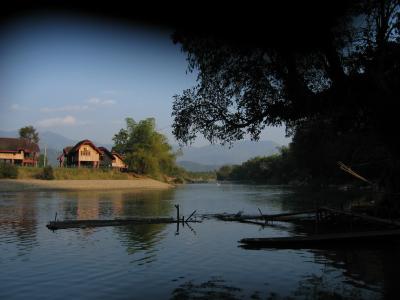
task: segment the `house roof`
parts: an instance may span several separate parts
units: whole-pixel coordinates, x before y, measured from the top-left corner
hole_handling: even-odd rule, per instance
[[[70,146],[66,146],[68,147],[63,148],[63,154],[66,155],[70,152],[69,151],[74,147]]]
[[[113,157],[113,155],[107,148],[103,147],[98,147],[102,152],[102,154],[104,154],[108,156],[108,157],[112,159]]]
[[[115,151],[112,151],[112,155],[114,155],[121,159],[123,161],[124,161],[124,157],[122,155]]]
[[[102,154],[102,151],[96,146],[95,146],[93,142],[89,140],[83,140],[79,142],[76,145],[69,149],[68,153],[72,153],[78,151],[79,147],[83,145],[89,145],[94,149],[100,154]],[[69,147],[64,148],[65,149]]]
[[[38,144],[31,142],[27,139],[21,138],[0,138],[0,151],[5,152],[20,152],[18,151],[23,150],[26,152],[40,152],[40,148],[39,148]]]

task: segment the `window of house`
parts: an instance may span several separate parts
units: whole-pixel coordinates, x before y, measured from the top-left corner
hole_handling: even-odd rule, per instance
[[[87,147],[83,147],[83,148],[80,152],[81,156],[90,156],[90,152],[88,148]]]

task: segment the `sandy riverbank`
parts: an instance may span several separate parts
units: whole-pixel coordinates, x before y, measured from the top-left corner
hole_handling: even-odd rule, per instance
[[[125,180],[52,180],[22,179],[4,179],[0,180],[0,192],[32,191],[53,190],[69,191],[70,190],[126,190],[133,189],[137,190],[148,189],[165,189],[172,188],[172,185],[148,178],[139,178],[141,179]]]

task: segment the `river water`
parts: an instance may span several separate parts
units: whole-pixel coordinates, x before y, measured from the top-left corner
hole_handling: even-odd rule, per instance
[[[228,184],[201,184],[185,185],[169,191],[125,192],[34,192],[0,193],[0,299],[355,299],[396,299],[400,292],[398,269],[400,259],[399,244],[395,243],[383,246],[376,245],[319,250],[312,249],[288,250],[265,249],[259,250],[247,250],[239,247],[238,239],[249,237],[289,236],[297,233],[291,224],[277,224],[263,228],[257,225],[207,220],[177,229],[176,224],[148,225],[59,230],[54,232],[47,229],[45,224],[54,218],[56,211],[59,219],[105,219],[138,216],[175,216],[175,203],[180,205],[182,215],[187,216],[196,209],[198,214],[243,212],[257,215],[259,207],[263,213],[275,213],[297,211],[323,205],[339,207],[355,201],[365,201],[365,196],[355,193],[334,191],[316,192],[281,187]]]

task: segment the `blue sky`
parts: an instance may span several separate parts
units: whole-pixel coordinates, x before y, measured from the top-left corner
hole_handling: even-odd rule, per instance
[[[49,15],[39,14],[21,18],[10,23],[0,31],[0,130],[14,130],[27,125],[33,125],[40,131],[52,131],[77,140],[88,138],[103,143],[111,143],[111,138],[124,124],[124,118],[129,117],[139,120],[149,117],[155,117],[160,131],[167,135],[171,143],[175,142],[171,132],[171,112],[173,95],[178,94],[184,89],[195,85],[196,74],[188,73],[185,54],[180,51],[180,46],[172,43],[169,31],[140,26],[136,27],[78,16],[55,14]],[[262,137],[283,144],[288,142],[281,127],[264,130]],[[204,139],[199,139],[197,145],[205,144]]]

